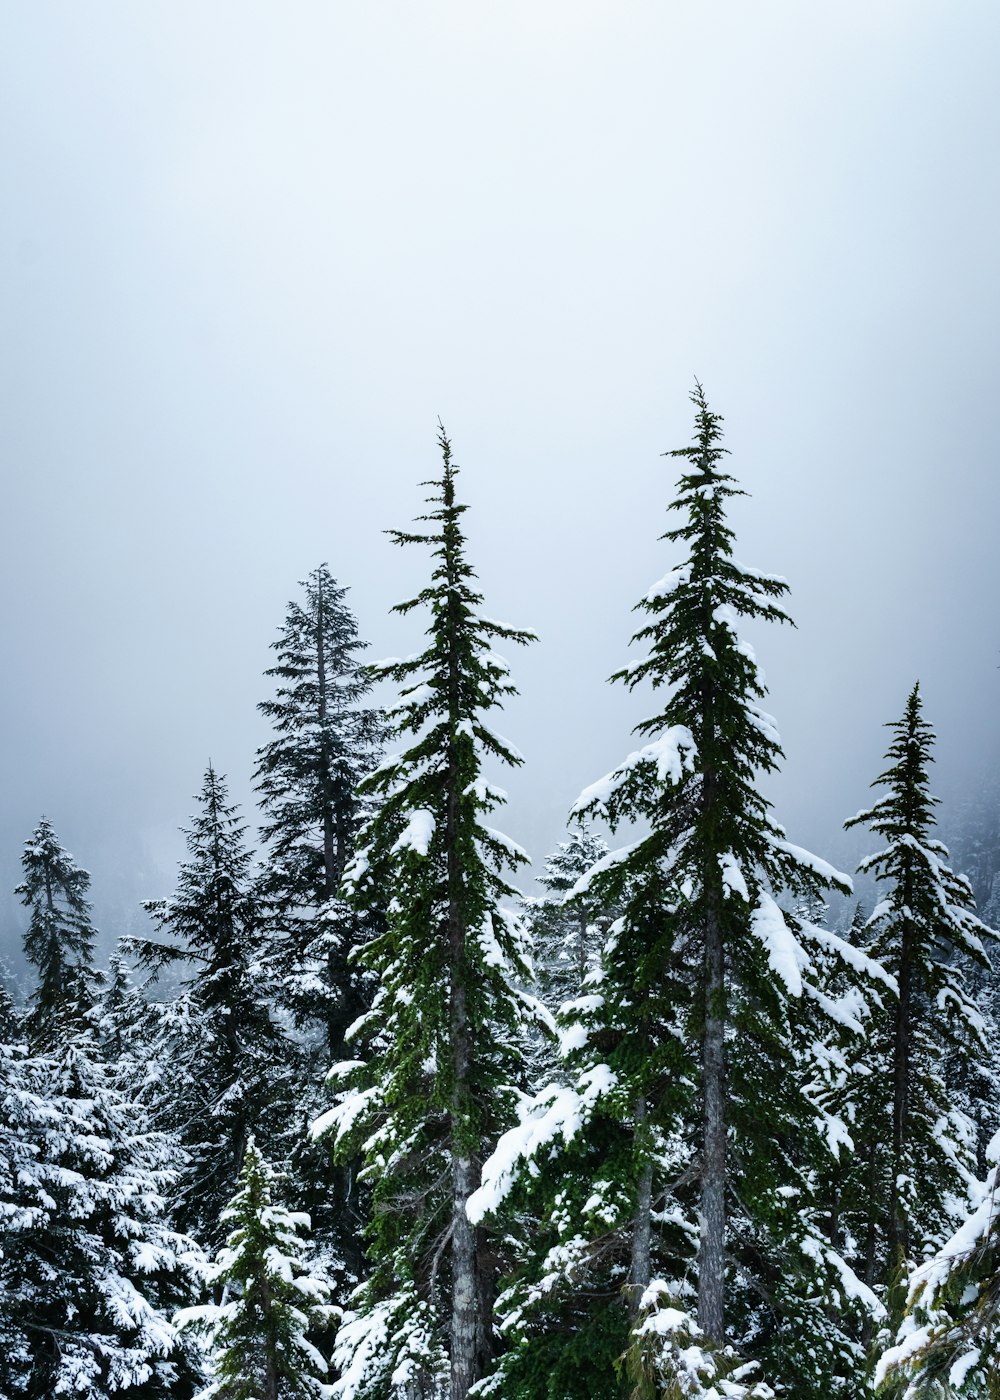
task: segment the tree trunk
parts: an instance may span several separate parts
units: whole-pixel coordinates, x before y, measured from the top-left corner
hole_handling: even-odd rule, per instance
[[[902,1202],[899,1182],[904,1170],[907,1140],[910,1067],[912,980],[912,939],[909,924],[904,922],[898,981],[899,991],[894,1030],[893,1067],[892,1171],[890,1186],[889,1238],[889,1254],[890,1270],[904,1263],[909,1251],[909,1235],[907,1215]]]
[[[702,1075],[704,1105],[702,1180],[698,1266],[698,1322],[707,1337],[718,1344],[725,1343],[725,1247],[726,1225],[725,1188],[726,1183],[725,1036],[724,973],[722,934],[716,909],[710,907],[705,928],[704,994],[705,1016]]]
[[[867,1208],[864,1283],[874,1291],[880,1286],[877,1274],[878,1215],[878,1177],[877,1144],[873,1139],[868,1144],[866,1170]],[[874,1331],[874,1325],[870,1314],[866,1309],[862,1329],[862,1341],[866,1348],[871,1341]]]
[[[450,1400],[465,1400],[471,1387],[478,1378],[480,1316],[475,1230],[468,1220],[466,1208],[468,1200],[476,1186],[477,1169],[473,1158],[460,1150],[453,1158],[452,1269],[451,1379]]]
[[[651,1267],[651,1207],[653,1170],[651,1161],[647,1160],[640,1174],[638,1182],[636,1215],[633,1227],[628,1285],[628,1302],[633,1318],[637,1315],[640,1301],[650,1281]],[[644,1096],[636,1101],[634,1112],[636,1144],[644,1144],[647,1115],[647,1102]]]
[[[480,1341],[485,1329],[481,1296],[476,1230],[468,1220],[467,1202],[479,1183],[480,1165],[468,1142],[468,1106],[470,1055],[470,1041],[465,988],[465,931],[457,900],[451,899],[449,911],[449,938],[452,966],[450,1026],[453,1083],[451,1123],[452,1177],[452,1238],[451,1400],[465,1400],[471,1386],[479,1379]],[[449,868],[458,858],[449,848]],[[449,794],[449,809],[455,799]]]
[[[262,1328],[265,1342],[264,1375],[262,1379],[261,1400],[279,1400],[279,1375],[273,1324],[272,1319],[272,1299],[270,1287],[265,1277],[257,1279]]]
[[[458,845],[459,823],[458,761],[454,746],[460,714],[459,697],[460,660],[456,641],[457,627],[453,591],[450,596],[449,720],[451,749],[447,776],[446,835],[448,898],[447,932],[449,947],[451,988],[449,1009],[453,1087],[451,1113],[452,1195],[451,1243],[452,1289],[450,1400],[464,1400],[480,1375],[480,1340],[485,1334],[489,1320],[484,1317],[476,1231],[468,1219],[467,1202],[479,1183],[481,1167],[470,1140],[470,1071],[472,1056],[472,1036],[468,1018],[466,930],[462,900],[464,881]]]
[[[325,725],[328,712],[323,608],[321,596],[317,604],[317,670],[318,716],[321,734],[322,770],[320,776],[323,801],[323,850],[324,872],[324,898],[329,901],[336,894],[339,882],[336,857],[335,825],[329,802],[330,782],[325,736]]]

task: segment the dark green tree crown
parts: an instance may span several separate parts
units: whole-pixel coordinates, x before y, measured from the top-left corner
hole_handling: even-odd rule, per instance
[[[91,920],[91,907],[87,897],[91,878],[61,846],[48,819],[44,817],[25,845],[22,860],[24,878],[15,892],[31,912],[29,925],[24,937],[24,952],[38,973],[38,985],[32,997],[31,1035],[38,1046],[54,1044],[62,1030],[82,1027],[93,1006],[98,980],[93,968],[95,933]]]

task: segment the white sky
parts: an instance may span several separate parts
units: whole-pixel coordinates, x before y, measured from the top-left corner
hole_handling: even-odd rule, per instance
[[[995,750],[1000,629],[996,620],[998,277],[1000,7],[984,3],[618,0],[181,2],[0,0],[0,576],[4,683],[0,690],[0,870],[15,880],[19,846],[43,809],[93,876],[100,909],[121,932],[137,897],[167,892],[185,818],[209,755],[246,800],[269,646],[297,580],[322,560],[347,584],[374,656],[416,649],[413,624],[386,615],[426,574],[420,551],[396,552],[380,531],[410,522],[435,463],[437,414],[454,440],[487,612],[537,628],[542,644],[512,658],[523,696],[499,723],[527,756],[502,824],[540,858],[555,842],[572,799],[632,747],[628,728],[650,705],[603,683],[625,656],[633,602],[675,561],[661,534],[675,469],[658,454],[690,440],[689,388],[696,373],[727,422],[733,469],[753,496],[735,512],[740,558],[791,578],[798,631],[755,637],[788,756],[777,808],[794,838],[843,859],[839,822],[864,803],[894,719],[918,675],[941,740],[940,784],[961,786]]]

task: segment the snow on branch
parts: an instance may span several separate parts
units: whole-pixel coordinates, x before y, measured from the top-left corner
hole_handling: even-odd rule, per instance
[[[767,950],[769,967],[780,977],[790,996],[801,997],[803,990],[802,973],[811,967],[809,958],[798,939],[789,927],[781,910],[773,898],[766,891],[761,891],[756,908],[751,916],[751,925],[753,932]]]
[[[589,1119],[599,1098],[615,1089],[616,1076],[607,1064],[599,1064],[583,1072],[573,1086],[549,1085],[523,1104],[521,1122],[501,1136],[492,1155],[483,1166],[482,1183],[469,1199],[467,1210],[469,1220],[476,1226],[497,1210],[515,1184],[521,1166],[546,1148],[553,1149],[559,1141],[569,1143]]]
[[[628,779],[635,769],[647,765],[655,766],[657,782],[678,785],[685,772],[693,772],[696,749],[690,729],[679,724],[667,729],[660,738],[630,754],[618,768],[584,790],[571,809],[570,816],[580,815],[595,806],[606,806],[617,791]]]
[[[850,876],[838,870],[826,861],[803,848],[779,837],[773,836],[769,838],[774,848],[790,856],[796,865],[809,871],[820,878],[826,885],[838,887],[845,893],[852,893],[853,883]]]
[[[393,846],[391,851],[412,850],[422,857],[426,857],[435,828],[435,817],[429,809],[417,808],[411,812],[407,825]]]

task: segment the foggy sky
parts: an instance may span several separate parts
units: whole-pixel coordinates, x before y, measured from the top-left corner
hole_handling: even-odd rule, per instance
[[[460,463],[470,547],[491,615],[538,630],[541,644],[510,657],[522,694],[498,723],[527,757],[499,823],[539,859],[556,843],[575,795],[633,748],[629,730],[653,703],[604,681],[627,658],[633,604],[678,556],[661,542],[677,468],[659,454],[690,441],[694,375],[725,418],[732,469],[751,496],[733,509],[740,560],[789,577],[796,628],[754,634],[788,759],[772,791],[792,839],[842,861],[858,852],[839,824],[861,806],[914,678],[940,736],[937,788],[960,795],[995,758],[1000,649],[996,608],[998,264],[1000,11],[992,0],[680,3],[676,0],[293,0],[149,0],[143,3],[0,2],[0,569],[4,676],[0,694],[0,948],[15,946],[23,918],[11,896],[21,844],[43,811],[93,878],[97,911],[110,937],[128,929],[138,899],[168,893],[186,819],[209,757],[247,803],[270,645],[299,579],[323,560],[346,585],[373,657],[418,649],[418,620],[387,614],[428,576],[424,552],[395,549],[381,531],[410,522],[436,469],[435,420],[442,415]]]

